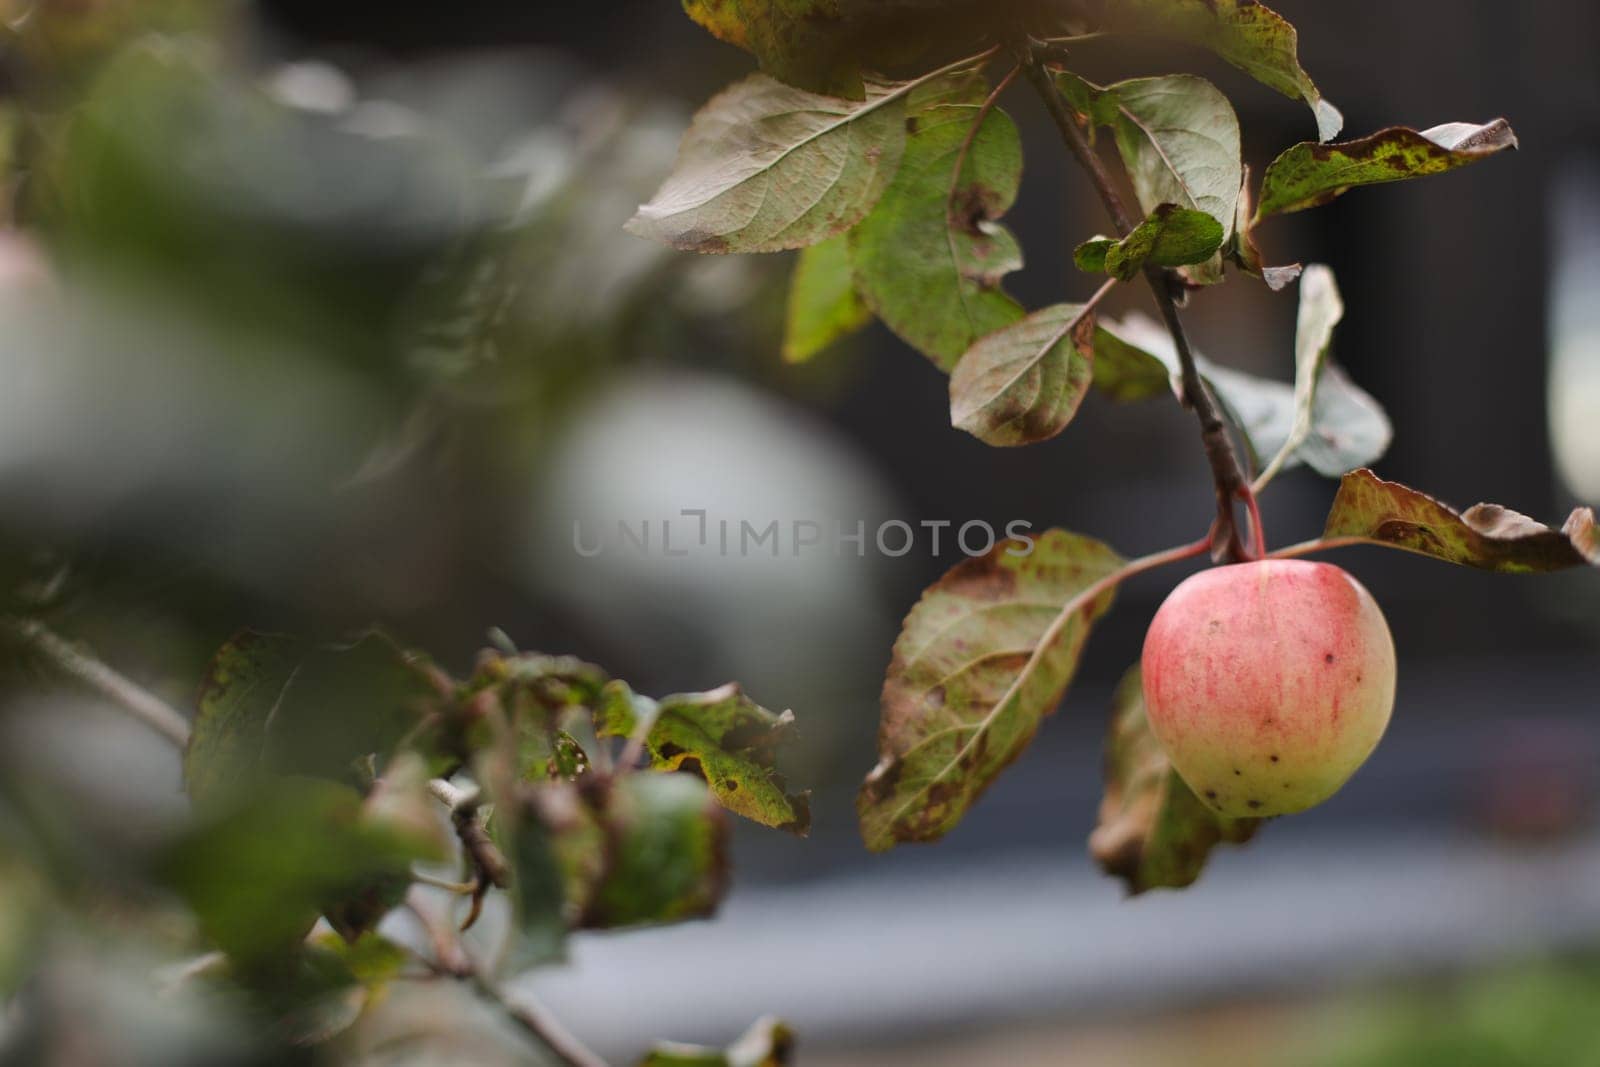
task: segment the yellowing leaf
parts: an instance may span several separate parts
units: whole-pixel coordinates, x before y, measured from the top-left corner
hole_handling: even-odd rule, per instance
[[[800,253],[792,277],[788,300],[783,352],[784,359],[792,364],[806,362],[842,338],[860,329],[871,321],[871,312],[855,291],[846,235],[840,235],[806,249]]]
[[[637,696],[623,683],[614,682],[607,686],[595,715],[596,732],[602,737],[629,737],[642,728],[653,766],[661,770],[691,770],[708,782],[714,796],[724,807],[756,822],[804,836],[810,828],[809,792],[788,794],[784,777],[775,770],[776,749],[793,733],[793,712],[773,713],[749,700],[736,685],[730,684],[709,692],[668,696],[656,701]]]
[[[1398,483],[1384,481],[1365,468],[1345,475],[1331,510],[1323,535],[1325,539],[1355,539],[1394,547],[1457,564],[1506,573],[1548,572],[1583,565],[1600,566],[1600,532],[1592,509],[1577,508],[1559,532],[1500,505],[1480,504],[1460,513],[1426,495]]]
[[[1421,131],[1395,127],[1359,140],[1328,145],[1309,142],[1295,145],[1283,153],[1266,169],[1255,220],[1305,210],[1331,201],[1352,188],[1435,175],[1464,167],[1519,145],[1513,130],[1503,118],[1481,126],[1463,123],[1448,124]]]

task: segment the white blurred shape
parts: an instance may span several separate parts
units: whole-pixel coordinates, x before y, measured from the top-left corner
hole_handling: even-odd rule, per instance
[[[537,499],[532,576],[540,586],[557,592],[612,639],[649,649],[673,639],[695,645],[750,685],[790,682],[808,689],[818,684],[817,672],[875,649],[886,623],[874,587],[873,530],[893,511],[890,495],[856,454],[794,408],[736,382],[702,374],[650,372],[622,381],[575,418],[569,437],[554,450],[551,481]],[[836,522],[853,534],[859,521],[868,530],[865,551],[832,544]],[[744,521],[759,531],[778,522],[778,545],[742,546]],[[637,531],[648,522],[650,545],[643,553],[618,539],[619,521]],[[823,544],[795,548],[795,523],[819,523]],[[574,547],[575,523],[587,547],[604,542],[600,554],[587,558]],[[682,515],[687,508],[706,511],[706,538],[701,544],[699,517]],[[666,555],[662,528],[669,521],[672,552]],[[728,550],[721,550],[723,522],[728,524]],[[773,700],[792,700],[785,688]]]
[[[328,114],[339,114],[348,110],[355,102],[356,92],[354,85],[344,73],[330,64],[313,61],[302,61],[283,65],[271,74],[267,82],[268,91],[282,104],[302,110]]]
[[[1552,195],[1552,238],[1554,249],[1549,318],[1551,344],[1548,401],[1551,441],[1559,473],[1568,491],[1589,504],[1600,504],[1600,301],[1595,298],[1600,289],[1600,162],[1590,158],[1569,162],[1558,175]]]

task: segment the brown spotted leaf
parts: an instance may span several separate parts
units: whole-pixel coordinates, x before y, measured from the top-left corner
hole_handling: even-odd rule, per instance
[[[753,702],[733,683],[709,692],[667,696],[658,701],[635,694],[621,681],[607,685],[595,714],[595,730],[600,737],[627,737],[644,728],[644,742],[654,768],[665,771],[689,770],[704,778],[718,802],[733,812],[762,824],[805,836],[810,828],[809,792],[788,793],[785,780],[775,767],[777,748],[793,736],[793,712],[774,713]]]
[[[928,590],[904,622],[883,687],[878,763],[858,794],[857,811],[867,847],[880,852],[903,842],[936,840],[954,827],[981,794],[1030,742],[1043,718],[1055,710],[1073,676],[1091,626],[1111,606],[1123,560],[1103,543],[1068,532],[1052,529],[1031,543],[1006,540],[985,556],[964,561]]]
[[[1337,135],[1344,122],[1339,110],[1325,100],[1298,60],[1298,32],[1287,20],[1256,0],[1107,0],[1105,25],[1109,29],[1175,38],[1204,47],[1267,86],[1291,98],[1302,98],[1311,108],[1316,119],[1320,139],[1326,141]]]
[[[1025,316],[1022,307],[1000,287],[1003,277],[1022,266],[1022,253],[1013,235],[998,222],[1016,199],[1021,179],[1022,151],[1017,127],[1003,111],[991,110],[974,133],[986,91],[980,79],[933,83],[916,93],[907,109],[913,126],[898,173],[871,214],[850,233],[850,252],[858,292],[886,327],[948,372],[976,340]]]
[[[1095,317],[1085,305],[1061,304],[1035,313],[978,341],[958,363],[950,378],[952,425],[997,448],[1037,443],[1058,435],[1073,419],[1093,379]]]
[[[1355,539],[1394,547],[1462,565],[1506,573],[1546,572],[1584,565],[1600,566],[1600,537],[1592,509],[1576,509],[1559,532],[1500,505],[1480,504],[1460,513],[1426,495],[1402,485],[1382,480],[1365,468],[1345,475],[1322,536],[1326,539]]]
[[[1117,690],[1105,753],[1106,786],[1096,827],[1089,840],[1090,853],[1104,871],[1122,880],[1134,896],[1154,888],[1184,888],[1199,878],[1211,850],[1220,843],[1244,844],[1256,833],[1261,819],[1230,819],[1216,814],[1202,803],[1175,772],[1147,723],[1140,668],[1134,667],[1124,677]]]
[[[1338,144],[1299,143],[1284,152],[1267,168],[1254,221],[1322,205],[1356,187],[1425,177],[1459,169],[1519,145],[1515,134],[1504,118],[1482,125],[1452,123],[1420,131],[1396,126],[1362,139]]]

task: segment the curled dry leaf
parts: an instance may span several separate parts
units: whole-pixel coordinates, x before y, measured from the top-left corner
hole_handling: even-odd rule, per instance
[[[1378,478],[1371,470],[1361,469],[1345,475],[1327,521],[1324,539],[1359,540],[1395,547],[1461,565],[1507,573],[1547,572],[1578,566],[1600,566],[1600,536],[1592,509],[1575,509],[1560,531],[1497,504],[1480,504],[1459,513],[1439,501],[1406,486]]]
[[[1505,119],[1497,119],[1487,124],[1450,123],[1422,131],[1397,126],[1358,140],[1335,144],[1301,143],[1285,151],[1266,169],[1254,221],[1323,205],[1355,187],[1426,177],[1458,169],[1519,146],[1517,137]]]

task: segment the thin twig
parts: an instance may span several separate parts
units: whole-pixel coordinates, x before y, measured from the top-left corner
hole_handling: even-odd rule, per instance
[[[1147,266],[1144,273],[1177,351],[1180,368],[1182,405],[1194,411],[1200,424],[1202,440],[1216,488],[1218,520],[1214,533],[1222,544],[1213,546],[1214,554],[1237,560],[1250,558],[1253,552],[1240,541],[1234,516],[1234,500],[1251,500],[1250,486],[1239,463],[1225,420],[1198,371],[1197,362],[1178,312],[1174,291],[1179,282],[1174,274],[1159,267]],[[1129,235],[1136,223],[1099,155],[1094,151],[1038,56],[1030,54],[1023,62],[1024,72],[1047,108],[1063,140],[1088,175],[1121,238]],[[1264,541],[1258,526],[1252,539],[1258,545]]]
[[[449,925],[438,922],[426,907],[413,896],[406,901],[406,908],[417,920],[431,944],[433,959],[423,958],[423,962],[437,975],[458,979],[469,983],[477,994],[500,1010],[505,1017],[569,1067],[607,1067],[605,1061],[585,1046],[538,1002],[522,994],[514,1002],[479,962],[475,960]]]
[[[65,675],[87,686],[145,725],[156,731],[181,750],[188,745],[191,730],[187,718],[169,704],[53,631],[37,620],[22,618],[0,618],[0,629],[43,656]]]
[[[538,1001],[525,994],[520,994],[514,1002],[504,989],[479,967],[475,966],[469,980],[477,993],[500,1009],[507,1018],[570,1067],[608,1067],[605,1061],[584,1045],[569,1031]]]
[[[471,928],[481,916],[484,901],[491,887],[506,889],[512,882],[511,868],[504,855],[491,838],[478,816],[482,795],[480,790],[462,790],[443,778],[429,780],[428,791],[449,809],[453,828],[474,876],[470,891],[471,907],[460,928],[463,932]]]

